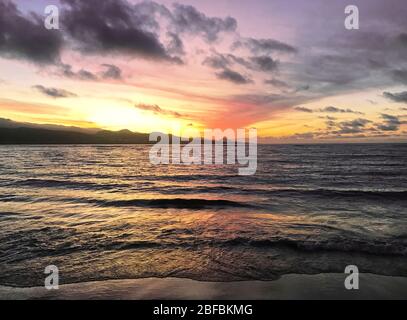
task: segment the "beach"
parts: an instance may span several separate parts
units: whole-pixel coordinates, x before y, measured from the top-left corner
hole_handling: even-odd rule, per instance
[[[43,299],[82,300],[95,299],[102,300],[107,299],[120,300],[124,299],[139,300],[234,300],[274,300],[303,299],[307,300],[324,299],[407,299],[407,277],[391,277],[368,274],[360,274],[360,290],[346,290],[343,283],[346,275],[342,274],[292,275],[286,275],[275,281],[208,282],[204,282],[187,279],[167,278],[160,279],[152,278],[129,280],[121,280],[101,281],[61,285],[58,290],[48,290],[43,287],[19,288],[0,286],[0,300],[15,299],[21,300],[30,299]]]

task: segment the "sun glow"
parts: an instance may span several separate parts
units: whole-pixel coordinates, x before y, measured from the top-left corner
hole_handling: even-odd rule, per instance
[[[158,131],[167,133],[172,131],[175,126],[185,128],[189,125],[185,121],[159,115],[146,111],[141,111],[134,108],[121,107],[107,108],[108,107],[99,109],[96,113],[90,114],[87,120],[96,123],[99,127],[110,130],[121,130],[125,128],[135,131],[148,133],[154,131]]]

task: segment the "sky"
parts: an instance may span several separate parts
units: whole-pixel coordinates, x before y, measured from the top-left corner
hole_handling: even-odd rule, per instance
[[[138,132],[171,131],[176,127],[201,129],[256,128],[262,142],[362,142],[407,141],[407,7],[404,0],[351,0],[359,9],[359,30],[345,29],[345,9],[350,0],[263,0],[241,1],[226,0],[142,1],[118,0],[0,0],[0,117],[14,121],[118,130],[127,129]],[[44,27],[46,5],[56,5],[59,10],[59,30],[49,30]]]

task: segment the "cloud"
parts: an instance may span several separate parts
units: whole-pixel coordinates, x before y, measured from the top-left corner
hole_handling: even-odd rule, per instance
[[[227,53],[229,54],[222,54],[215,52],[213,52],[211,56],[205,58],[202,64],[210,67],[214,69],[224,69],[236,64],[252,70],[253,70],[259,67],[254,66],[252,62],[249,61],[242,57],[239,57],[233,54]]]
[[[61,89],[45,87],[41,85],[36,85],[31,88],[35,89],[45,95],[54,98],[67,98],[76,97],[77,95],[71,92]]]
[[[269,84],[279,88],[287,88],[290,86],[287,83],[281,80],[275,79],[269,79],[264,81],[265,84]]]
[[[295,107],[294,109],[298,111],[309,113],[313,113],[313,110],[305,107],[301,107],[301,106],[299,107]]]
[[[204,14],[192,6],[176,3],[174,6],[174,10],[172,14],[172,26],[175,28],[176,32],[182,33],[199,34],[203,35],[205,40],[209,42],[213,42],[217,40],[221,32],[234,32],[237,27],[237,21],[231,17],[222,18],[214,17],[208,17]]]
[[[72,72],[71,67],[72,66],[68,66],[66,67],[68,68],[64,69],[64,73],[67,77],[71,77],[76,78],[81,80],[94,81],[98,79],[96,75],[91,72],[84,69],[80,69],[77,73]]]
[[[72,0],[61,0],[62,3],[66,5],[61,17],[64,29],[80,46],[82,53],[108,53],[113,54],[118,53],[142,56],[149,59],[163,60],[176,63],[181,63],[180,59],[169,55],[164,46],[160,41],[158,35],[150,29],[157,24],[152,15],[149,20],[147,16],[140,16],[136,6],[133,6],[125,0],[88,0],[84,1]]]
[[[272,39],[264,39],[248,38],[244,38],[233,43],[232,50],[243,46],[247,48],[254,54],[268,54],[275,51],[287,53],[296,53],[298,50],[294,47],[285,43]]]
[[[315,110],[309,108],[303,107],[296,107],[294,108],[295,110],[309,113],[317,112],[324,113],[341,113],[360,114],[364,114],[361,112],[355,111],[351,109],[347,108],[348,109],[343,109],[336,107],[332,106],[329,106]],[[306,88],[302,88],[302,89],[303,90],[299,90],[300,88],[296,90],[296,92],[300,91],[305,90],[307,90]]]
[[[139,104],[134,106],[136,107],[136,108],[147,111],[151,111],[155,112],[160,113],[163,111],[158,105]]]
[[[401,124],[403,124],[404,123],[399,120],[399,117],[387,114],[381,114],[381,118],[382,117],[384,121],[382,124],[378,124],[377,127],[379,130],[386,131],[395,131],[399,130]]]
[[[407,84],[407,70],[401,69],[397,69],[399,70],[393,70],[392,73],[393,78],[397,81],[404,84]]]
[[[313,132],[307,132],[303,133],[297,133],[291,136],[291,138],[296,139],[313,139],[315,135]]]
[[[372,99],[367,99],[366,101],[373,105],[377,105],[378,104],[377,101],[371,100]]]
[[[359,118],[354,120],[348,121],[344,121],[339,123],[340,130],[336,133],[343,134],[348,134],[353,133],[351,134],[359,133],[363,132],[366,125],[366,124],[371,123],[371,121],[367,119]]]
[[[226,55],[215,53],[210,56],[205,58],[202,64],[210,67],[214,69],[224,69],[228,67],[232,64],[232,59],[233,61],[232,55]]]
[[[59,74],[65,77],[79,80],[88,81],[100,81],[101,79],[105,79],[122,80],[122,70],[115,65],[111,64],[100,64],[103,70],[97,74],[91,71],[85,69],[81,69],[77,71],[73,71],[72,65],[67,64],[58,64]]]
[[[236,71],[232,71],[230,67],[237,65],[243,67],[248,70],[264,72],[269,72],[276,69],[278,62],[270,57],[266,56],[251,57],[247,59],[231,54],[222,54],[213,52],[211,56],[206,57],[202,63],[202,64],[210,67],[214,69],[223,69],[222,71],[216,74],[218,78],[222,79],[226,79],[239,84],[245,83],[249,83],[254,82],[247,77],[243,76]]]
[[[357,134],[364,133],[367,128],[366,127],[367,124],[371,123],[371,121],[367,119],[360,118],[348,121],[343,121],[338,123],[332,120],[330,120],[326,121],[326,125],[328,130],[329,131],[324,134],[333,134],[338,135],[347,134],[345,135],[352,134]]]
[[[62,76],[75,79],[87,81],[95,81],[99,80],[97,76],[93,73],[89,71],[84,69],[80,69],[79,71],[75,72],[72,70],[72,66],[68,64],[58,64],[59,72],[60,72]]]
[[[77,74],[78,78],[84,80],[93,81],[97,80],[97,76],[92,73],[92,72],[82,69],[80,70],[79,70]]]
[[[347,113],[360,114],[364,114],[361,112],[355,111],[351,109],[343,109],[332,106],[328,106],[318,110],[319,112],[326,113]]]
[[[170,39],[170,41],[167,49],[169,53],[177,55],[185,55],[184,46],[183,42],[180,37],[176,34],[171,32],[167,32],[167,35]]]
[[[338,119],[337,118],[330,116],[319,116],[318,118],[322,119],[326,119],[330,121],[334,121]]]
[[[406,103],[407,103],[407,91],[405,91],[397,93],[383,92],[383,96],[395,102]]]
[[[122,79],[122,72],[120,68],[114,65],[110,64],[103,64],[101,65],[107,69],[102,73],[102,77],[105,79],[111,79],[118,80]]]
[[[235,71],[228,69],[224,69],[223,71],[216,73],[216,75],[219,79],[226,80],[232,82],[236,84],[246,84],[253,83],[253,80]]]
[[[402,46],[406,46],[407,48],[407,33],[402,33],[398,35],[397,40]]]
[[[310,90],[311,87],[308,85],[303,85],[298,87],[294,90],[294,94],[295,93],[303,91],[307,91]]]
[[[250,60],[252,63],[252,68],[255,70],[264,71],[268,72],[269,71],[275,70],[277,67],[277,61],[272,59],[271,57],[265,56],[257,56],[255,57],[251,57]]]
[[[174,111],[162,109],[161,107],[155,104],[154,105],[150,104],[146,104],[140,103],[142,104],[136,104],[135,106],[136,108],[141,110],[153,112],[153,113],[158,114],[170,116],[178,118],[185,117],[187,116]]]
[[[41,64],[55,63],[59,61],[60,57],[60,51],[63,45],[63,41],[62,34],[53,30],[48,30],[44,27],[42,17],[32,12],[29,16],[24,16],[17,8],[15,4],[7,0],[0,0],[0,55],[6,58],[17,59],[23,59],[28,60],[34,63]]]
[[[148,59],[165,61],[176,64],[184,64],[180,56],[185,55],[185,48],[180,35],[184,33],[199,35],[209,42],[217,40],[221,32],[236,32],[237,24],[235,19],[231,17],[222,18],[214,17],[209,17],[192,6],[175,4],[172,11],[165,6],[152,1],[144,1],[133,5],[127,0],[106,0],[102,1],[94,0],[61,0],[61,15],[60,22],[62,26],[60,30],[48,30],[44,28],[42,16],[32,12],[28,15],[23,15],[11,0],[0,0],[0,55],[7,58],[18,59],[23,59],[42,64],[60,64],[60,53],[63,48],[79,49],[83,55],[94,54],[121,54],[133,56],[140,56]],[[166,27],[166,34],[168,41],[166,47],[161,41],[160,31]],[[161,24],[159,16],[167,19],[168,24]]]
[[[352,137],[361,137],[361,135],[368,137],[387,137],[387,132],[391,131],[393,132],[399,130],[400,126],[407,122],[400,121],[399,116],[395,116],[387,114],[381,114],[383,121],[382,123],[374,123],[368,119],[360,118],[348,121],[343,121],[339,122],[333,121],[336,119],[329,119],[325,122],[327,130],[325,131],[321,130],[318,134],[332,137],[332,135],[339,137],[343,135],[352,135]],[[370,127],[366,125],[371,124]]]

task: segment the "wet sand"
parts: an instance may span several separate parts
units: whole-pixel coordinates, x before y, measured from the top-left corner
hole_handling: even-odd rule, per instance
[[[345,274],[296,275],[286,275],[275,281],[210,282],[202,282],[188,279],[170,278],[152,278],[128,280],[112,280],[60,285],[58,290],[47,290],[41,287],[25,288],[19,288],[0,286],[0,299],[64,299],[68,300],[107,299],[131,299],[140,300],[163,299],[179,299],[183,300],[206,299],[210,300],[225,299],[241,299],[258,300],[283,299],[407,299],[407,277],[392,277],[369,274],[360,274],[359,290],[346,290],[344,286]]]

